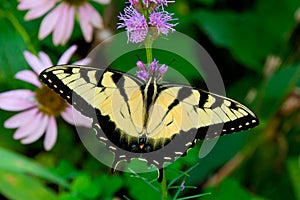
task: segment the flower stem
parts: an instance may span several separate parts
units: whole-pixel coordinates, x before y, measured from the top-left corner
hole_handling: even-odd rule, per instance
[[[152,48],[153,40],[150,35],[148,35],[145,42],[146,55],[147,59],[147,63],[150,64],[152,61],[153,60],[152,55]],[[163,176],[161,184],[160,182],[161,194],[161,198],[162,200],[166,200],[168,196],[168,191],[166,179],[165,172],[164,168],[162,169],[163,171]]]
[[[152,61],[152,45],[153,41],[151,37],[151,36],[148,35],[145,42],[146,54],[147,58],[147,62],[149,65]]]
[[[148,17],[147,7],[146,9],[145,6],[142,0],[139,0],[139,3],[142,7],[142,13],[146,20]]]
[[[162,171],[163,169],[163,176],[161,184],[160,182],[161,194],[161,198],[162,200],[166,200],[168,197],[168,191],[166,179],[165,170],[163,167]]]
[[[1,12],[1,18],[3,14],[11,23],[15,29],[21,36],[25,43],[29,51],[30,51],[35,54],[37,53],[37,52],[34,46],[32,45],[31,40],[29,35],[22,25],[20,23],[16,17],[16,16],[9,12]]]

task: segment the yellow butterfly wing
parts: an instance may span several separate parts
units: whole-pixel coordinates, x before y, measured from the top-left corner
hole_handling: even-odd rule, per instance
[[[120,160],[125,160],[130,161],[133,157],[139,157],[133,153],[144,153],[143,156],[150,164],[153,164],[159,168],[162,167],[164,162],[172,161],[177,157],[183,155],[190,148],[191,148],[197,139],[212,138],[221,135],[248,129],[258,125],[258,119],[252,111],[240,103],[231,99],[195,88],[187,86],[175,84],[169,84],[145,83],[134,76],[122,72],[111,70],[106,70],[84,66],[65,65],[61,66],[55,66],[47,69],[41,73],[40,79],[77,109],[87,116],[93,118],[93,126],[96,130],[98,138],[107,145],[108,148],[115,153],[114,169]],[[139,144],[143,145],[139,148]],[[143,147],[145,144],[147,148]]]

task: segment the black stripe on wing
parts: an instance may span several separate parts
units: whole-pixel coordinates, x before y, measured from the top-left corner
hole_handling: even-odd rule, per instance
[[[84,79],[85,82],[89,83],[100,79],[105,71],[100,69],[81,66],[69,65],[62,65],[60,66],[55,66],[47,69],[42,72],[39,76],[40,80],[45,83],[48,87],[52,89],[57,93],[70,104],[72,105],[79,111],[84,115],[90,117],[94,117],[95,109],[89,104],[88,104],[84,98],[73,91],[69,86],[71,84],[76,82],[80,78]],[[73,75],[78,75],[79,78],[72,81],[67,84],[63,84],[63,80]],[[95,72],[93,78],[89,73],[93,72],[91,71]],[[96,84],[98,83],[93,83]]]
[[[210,106],[208,108],[215,112],[218,116],[222,116],[224,114],[231,120],[229,121],[224,120],[224,124],[220,123],[221,124],[214,124],[210,127],[208,126],[198,128],[196,139],[206,139],[233,133],[242,131],[247,130],[256,126],[259,124],[259,121],[255,114],[248,108],[242,104],[234,100],[218,95],[201,90],[197,89],[200,94],[199,108]],[[209,96],[213,97],[215,99],[214,103],[210,104],[208,100]],[[232,120],[232,116],[236,117]],[[219,130],[223,130],[220,134]],[[215,109],[219,107],[219,110]],[[222,114],[218,112],[223,112]]]
[[[124,83],[126,78],[127,78],[135,82],[138,87],[144,83],[136,77],[122,72],[108,69],[106,70],[103,69],[85,66],[69,65],[61,65],[59,66],[55,66],[48,68],[42,72],[39,76],[40,80],[45,83],[48,87],[52,89],[84,115],[90,117],[95,118],[95,108],[86,101],[85,95],[94,91],[93,89],[101,89],[100,92],[104,92],[104,90],[108,87],[111,89],[116,89],[121,91],[121,94],[125,100],[129,98],[126,96]],[[87,85],[90,84],[94,86],[93,88],[87,87],[87,89],[78,93],[73,90],[85,84]],[[110,77],[112,82],[109,82]]]
[[[177,95],[171,95],[180,102],[188,104],[195,110],[202,111],[197,113],[199,113],[199,121],[207,120],[207,116],[211,116],[210,120],[208,125],[202,125],[199,127],[190,127],[193,128],[198,128],[196,139],[201,139],[214,138],[218,136],[228,134],[245,130],[252,128],[258,125],[259,121],[255,114],[248,108],[240,103],[236,101],[223,96],[211,93],[200,89],[194,88],[187,86],[175,84],[165,84],[160,86],[161,93],[163,90],[174,87],[179,88]],[[195,95],[193,99],[198,98],[198,102],[194,102],[190,104],[189,97],[193,96],[191,95]],[[211,118],[218,118],[219,123],[213,123],[214,120]],[[201,113],[206,115],[206,111],[210,111],[210,114],[205,116],[201,115]],[[171,110],[174,107],[170,107]]]

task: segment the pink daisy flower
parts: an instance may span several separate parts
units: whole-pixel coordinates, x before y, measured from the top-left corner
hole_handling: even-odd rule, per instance
[[[17,129],[13,136],[16,141],[20,139],[22,144],[27,144],[35,142],[45,134],[44,143],[44,148],[49,151],[55,144],[57,137],[57,126],[55,117],[59,115],[67,122],[75,126],[74,121],[81,123],[76,125],[91,127],[92,120],[83,116],[77,111],[73,109],[70,105],[57,94],[40,82],[37,75],[43,70],[53,65],[48,55],[40,51],[38,57],[25,50],[24,55],[26,60],[34,71],[28,70],[19,71],[15,76],[15,78],[22,80],[37,86],[37,90],[33,91],[25,89],[21,89],[0,93],[0,109],[11,111],[22,111],[5,121],[4,126],[6,128],[17,128]],[[57,64],[66,64],[74,52],[75,52],[77,48],[74,44],[62,55]],[[88,60],[84,59],[76,63],[79,64],[87,64]]]
[[[83,33],[84,39],[89,43],[92,39],[93,33],[93,29],[95,28],[99,29],[103,27],[103,22],[101,17],[91,4],[86,0],[40,0],[36,1],[32,0],[20,0],[18,7],[19,10],[29,10],[25,16],[25,20],[32,20],[40,17],[49,12],[46,16],[42,21],[39,31],[39,39],[43,39],[53,32],[53,43],[56,45],[60,44],[64,45],[69,39],[73,31],[76,14],[78,14],[80,26]],[[92,0],[95,2],[103,4],[108,4],[111,0]]]

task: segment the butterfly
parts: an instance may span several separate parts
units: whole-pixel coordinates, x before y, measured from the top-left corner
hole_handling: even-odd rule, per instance
[[[118,163],[124,160],[129,162],[134,158],[142,157],[150,165],[154,165],[159,171],[159,181],[161,181],[163,164],[167,162],[172,162],[176,158],[184,155],[197,141],[252,128],[259,124],[258,118],[250,109],[240,103],[229,98],[208,92],[194,87],[171,83],[159,83],[151,78],[146,82],[130,74],[110,69],[102,69],[86,66],[62,65],[51,67],[43,71],[38,78],[84,115],[93,119],[93,127],[99,140],[106,144],[107,148],[114,153],[113,171],[117,168]]]

